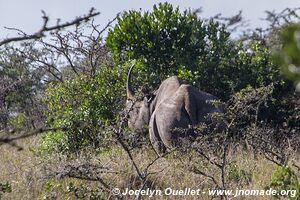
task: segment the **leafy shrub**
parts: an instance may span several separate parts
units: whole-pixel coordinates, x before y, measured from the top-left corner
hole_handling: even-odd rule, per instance
[[[18,113],[18,114],[10,118],[8,122],[9,126],[14,127],[16,129],[21,129],[25,127],[26,127],[26,114],[24,113]]]
[[[227,120],[232,124],[234,128],[238,129],[242,129],[253,124],[258,125],[264,117],[261,116],[265,113],[261,113],[262,107],[266,107],[268,102],[272,101],[273,85],[269,85],[269,86],[257,88],[256,89],[250,86],[247,87],[236,93],[228,103],[226,111]]]
[[[271,55],[268,49],[261,44],[254,42],[249,47],[241,45],[228,45],[224,42],[219,48],[223,48],[223,50],[219,49],[214,50],[217,52],[221,52],[217,57],[217,59],[213,53],[207,56],[215,61],[211,62],[206,60],[204,65],[199,65],[200,76],[199,83],[199,87],[216,95],[217,95],[224,100],[228,100],[232,94],[239,91],[244,88],[250,86],[254,88],[266,86],[272,83],[277,86],[283,83],[279,82],[282,80],[278,67],[273,64]],[[218,41],[214,42],[218,44]]]
[[[76,198],[77,199],[89,199],[91,200],[104,199],[105,197],[104,189],[102,189],[101,185],[96,188],[85,184],[81,184],[78,186],[74,185],[72,182],[68,185],[67,189],[67,193],[73,194]]]
[[[65,132],[59,131],[57,132],[53,132],[44,134],[42,137],[42,140],[39,149],[42,153],[45,153],[58,152],[62,150],[68,150],[68,144],[66,144],[67,140],[67,138],[64,133]]]
[[[47,89],[45,99],[45,101],[48,106],[47,120],[49,125],[52,127],[60,127],[64,128],[64,131],[57,133],[48,133],[49,135],[44,138],[44,147],[46,148],[54,149],[60,147],[59,151],[66,151],[73,152],[87,146],[97,147],[104,144],[103,142],[111,136],[105,133],[104,127],[112,123],[116,115],[123,107],[124,103],[125,87],[124,85],[125,75],[121,70],[123,68],[115,68],[105,67],[94,76],[96,77],[80,76],[62,83],[50,84]],[[59,143],[55,148],[49,146]]]
[[[6,193],[11,193],[12,191],[11,185],[7,182],[3,183],[5,182],[0,182],[0,199],[1,199],[3,194]]]
[[[300,53],[300,39],[299,35],[300,31],[300,25],[298,24],[289,24],[291,25],[284,26],[282,29],[280,36],[282,44],[281,48],[276,50],[275,54],[275,58],[278,63],[281,67],[282,71],[288,78],[292,80],[297,84],[299,83],[300,77],[299,69],[300,61],[299,55]],[[300,85],[296,86],[300,87]],[[300,88],[296,89],[300,90]]]
[[[189,68],[195,66],[198,55],[203,53],[205,46],[204,39],[206,35],[206,28],[198,18],[189,11],[180,14],[179,8],[173,9],[172,5],[168,3],[160,3],[158,6],[154,5],[153,12],[148,12],[142,13],[139,11],[132,11],[126,12],[120,17],[118,17],[118,22],[114,29],[109,31],[106,43],[107,46],[113,54],[114,60],[119,63],[133,59],[144,61],[147,65],[150,73],[156,73],[152,78],[158,77],[155,83],[160,83],[167,75],[176,74],[178,69],[185,66]]]
[[[276,170],[273,171],[271,185],[269,186],[274,187],[278,190],[294,190],[296,191],[296,195],[295,196],[290,194],[289,197],[291,199],[299,199],[300,195],[300,184],[298,180],[297,176],[293,170],[288,166],[278,166]]]
[[[131,59],[136,59],[144,63],[147,69],[145,72],[150,75],[149,82],[155,89],[162,80],[171,75],[177,75],[182,78],[187,80],[192,84],[203,90],[211,93],[219,97],[223,100],[228,100],[232,94],[250,85],[255,88],[265,86],[273,83],[276,88],[285,84],[282,80],[279,67],[274,64],[270,50],[260,42],[253,41],[248,45],[230,40],[230,33],[226,30],[225,26],[213,20],[201,20],[195,14],[188,10],[181,13],[178,7],[174,9],[172,5],[168,3],[160,4],[154,6],[152,12],[131,11],[125,12],[122,16],[118,17],[118,22],[114,28],[109,31],[106,44],[112,53],[115,61],[119,63],[125,62]]]
[[[1,53],[0,62],[0,80],[1,84],[0,89],[0,128],[2,129],[6,128],[13,129],[25,129],[27,130],[32,129],[42,124],[42,117],[41,112],[42,108],[41,103],[39,97],[42,87],[41,81],[43,74],[42,70],[38,69],[34,69],[29,67],[30,63],[15,50],[11,48],[0,49]]]

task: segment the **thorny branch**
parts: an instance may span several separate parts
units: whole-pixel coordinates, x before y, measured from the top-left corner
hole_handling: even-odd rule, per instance
[[[106,190],[110,191],[111,188],[108,183],[105,182],[102,177],[102,174],[113,173],[117,173],[115,172],[110,172],[107,168],[89,163],[85,163],[83,164],[69,164],[60,169],[56,174],[56,178],[61,179],[67,177],[75,178],[83,180],[95,181],[99,182],[103,185]]]
[[[116,18],[108,22],[104,29],[98,30],[96,25],[92,24],[93,29],[91,35],[87,36],[83,35],[79,30],[79,25],[83,23],[87,25],[86,23],[95,16],[99,14],[99,12],[95,12],[92,7],[88,15],[77,18],[73,21],[61,24],[58,21],[56,26],[49,26],[48,23],[49,19],[43,11],[43,15],[44,23],[40,31],[34,34],[28,35],[21,30],[13,28],[8,29],[19,31],[17,32],[23,37],[10,38],[0,41],[0,46],[15,41],[24,41],[22,40],[41,38],[37,41],[38,45],[42,45],[45,49],[41,51],[33,48],[34,43],[27,43],[21,48],[6,47],[6,52],[20,57],[20,62],[24,62],[25,70],[32,70],[28,73],[35,73],[34,70],[45,75],[40,75],[45,83],[51,81],[50,75],[55,79],[61,82],[63,82],[65,78],[61,68],[60,63],[55,61],[59,55],[57,54],[63,55],[69,62],[67,67],[71,68],[75,74],[81,68],[76,68],[77,66],[78,60],[72,60],[72,56],[80,53],[80,51],[86,51],[86,56],[91,58],[91,64],[95,68],[100,66],[99,62],[103,61],[102,57],[107,56],[106,52],[100,40],[102,36],[101,35],[113,22]],[[0,134],[6,134],[0,138],[0,145],[5,144],[9,144],[13,146],[18,146],[13,142],[19,139],[26,138],[43,132],[52,131],[63,130],[63,128],[48,128],[40,125],[31,127],[29,131],[21,130],[14,130],[7,132],[5,126],[5,119],[4,121],[3,130],[0,130]],[[26,80],[22,77],[15,79],[10,78],[7,82],[5,74],[1,80],[3,81],[3,85],[0,89],[0,110],[6,106],[7,102],[5,102],[5,94],[15,92],[24,85],[27,84],[23,81],[33,81],[30,79]],[[56,31],[51,33],[52,36],[56,36],[58,43],[51,43],[43,41],[42,36],[45,33],[50,31]],[[66,37],[62,32],[61,34],[59,30],[76,24],[76,33],[68,32]],[[10,112],[9,110],[4,110],[1,117],[7,117],[2,115]],[[73,48],[71,44],[75,42],[78,46]],[[15,136],[8,136],[14,132],[16,132]],[[96,74],[96,69],[91,70]],[[83,41],[83,37],[86,37],[86,41]],[[0,59],[6,59],[5,55]],[[95,38],[94,33],[98,33]],[[67,38],[73,38],[74,40],[70,40]],[[41,81],[37,84],[43,84]],[[9,63],[9,60],[4,63]],[[43,127],[41,128],[35,128],[37,127]]]
[[[21,135],[11,136],[7,136],[10,134],[5,134],[5,135],[0,137],[0,146],[4,144],[9,144],[17,140],[27,138],[41,133],[48,132],[52,131],[53,132],[61,130],[65,130],[65,128],[64,128],[58,127],[60,128],[41,128],[25,133],[27,132],[23,131],[19,134]],[[2,132],[4,131],[0,131],[0,133]]]
[[[159,156],[158,155],[153,159],[148,164],[144,169],[139,168],[139,167],[135,161],[132,153],[131,150],[123,140],[124,130],[124,126],[127,121],[127,117],[129,113],[132,108],[127,109],[124,114],[121,114],[121,117],[120,122],[116,127],[112,127],[113,132],[118,142],[126,153],[128,155],[129,159],[133,166],[138,176],[141,181],[141,185],[139,189],[141,190],[145,189],[147,182],[148,176],[153,174],[162,172],[164,169],[161,170],[157,172],[149,172],[149,170],[157,161],[176,150],[176,148]],[[139,196],[138,194],[137,199],[141,199],[141,198],[140,194]]]
[[[5,39],[1,41],[0,42],[0,46],[7,44],[11,42],[15,42],[41,38],[46,35],[44,33],[56,30],[61,30],[61,29],[75,25],[79,26],[78,25],[82,22],[85,22],[90,20],[92,18],[100,14],[99,12],[95,12],[94,8],[92,8],[88,14],[84,16],[80,17],[78,17],[72,21],[61,24],[57,23],[57,24],[53,26],[48,26],[49,18],[44,11],[42,11],[43,15],[42,17],[43,19],[43,24],[40,30],[35,33],[29,35],[20,30],[11,28],[7,28],[7,29],[16,30],[22,35],[18,37],[13,37]]]

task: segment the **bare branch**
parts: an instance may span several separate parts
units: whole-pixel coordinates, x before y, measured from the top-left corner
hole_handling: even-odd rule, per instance
[[[219,187],[219,185],[215,178],[212,176],[200,170],[195,167],[194,166],[191,170],[193,173],[198,174],[199,174],[206,177],[211,179],[214,184],[218,187]]]
[[[111,173],[117,173],[115,172],[110,172],[107,168],[89,163],[84,163],[86,164],[73,164],[75,165],[70,164],[65,166],[57,172],[56,173],[56,178],[61,179],[67,177],[77,178],[78,179],[92,181],[96,181],[101,183],[107,191],[110,191],[110,185],[105,182],[101,176],[102,174]]]
[[[13,37],[5,39],[1,41],[0,42],[0,46],[7,44],[11,42],[25,41],[26,40],[37,39],[41,38],[46,34],[44,33],[56,30],[61,30],[61,29],[75,25],[79,25],[81,22],[85,22],[90,20],[92,18],[100,14],[100,12],[94,12],[94,8],[93,10],[92,8],[88,15],[80,17],[78,17],[72,21],[61,24],[58,23],[54,26],[48,26],[49,17],[43,12],[43,24],[41,29],[35,33],[29,35],[17,29],[14,30],[16,30],[20,33],[22,33],[22,36],[17,37]],[[13,30],[13,28],[9,28],[9,29]]]
[[[52,131],[53,132],[61,130],[65,130],[65,128],[57,127],[59,128],[40,128],[27,133],[21,133],[20,135],[14,136],[9,136],[9,134],[3,135],[5,136],[0,137],[0,146],[4,144],[10,144],[15,141],[21,139],[23,139],[29,137],[46,132]],[[15,146],[14,143],[13,146]]]

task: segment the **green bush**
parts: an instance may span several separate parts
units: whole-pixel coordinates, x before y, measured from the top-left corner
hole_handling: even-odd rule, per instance
[[[1,85],[0,90],[0,129],[17,129],[14,131],[34,129],[37,125],[42,125],[41,107],[41,103],[39,99],[43,84],[41,80],[44,72],[40,68],[36,69],[30,68],[30,62],[18,53],[18,51],[8,47],[0,50],[1,57],[0,58],[0,79]]]
[[[275,86],[285,84],[282,80],[279,69],[276,65],[273,64],[272,57],[268,49],[258,42],[254,42],[248,46],[245,46],[241,44],[231,44],[228,37],[227,42],[223,40],[219,41],[215,39],[216,46],[212,52],[220,52],[218,53],[210,53],[207,55],[207,59],[203,60],[203,64],[199,63],[198,70],[199,76],[198,83],[198,87],[219,97],[224,100],[228,100],[234,93],[249,86],[256,88],[270,85],[272,82]]]
[[[89,146],[94,147],[98,147],[106,144],[103,142],[111,137],[104,131],[105,127],[113,122],[117,113],[119,113],[123,107],[126,93],[125,86],[125,73],[119,70],[123,68],[117,68],[103,67],[103,69],[97,73],[95,77],[80,76],[62,83],[49,84],[45,96],[45,101],[48,107],[47,118],[47,122],[49,126],[54,128],[57,127],[64,128],[64,131],[57,133],[48,133],[48,135],[44,137],[43,146],[44,150],[48,149],[57,149],[61,151],[73,152]]]
[[[203,22],[197,19],[197,17],[188,11],[180,13],[179,8],[173,9],[172,5],[167,3],[157,5],[159,6],[154,5],[153,12],[147,12],[143,13],[139,11],[132,11],[126,12],[120,17],[118,17],[118,22],[114,29],[109,31],[106,43],[107,46],[113,54],[114,59],[118,64],[131,59],[136,59],[145,62],[149,68],[149,72],[156,74],[152,77],[158,77],[157,83],[160,83],[167,75],[176,74],[178,69],[185,66],[191,68],[195,66],[197,58],[200,54],[202,54],[205,47],[204,39],[206,35],[206,28],[203,24]]]
[[[271,184],[270,186],[275,188],[280,191],[281,190],[294,190],[296,191],[296,195],[292,197],[290,193],[289,197],[291,199],[295,199],[295,200],[300,198],[300,184],[298,180],[297,176],[293,170],[288,166],[278,166],[276,170],[273,171]]]
[[[7,182],[3,183],[5,182],[0,182],[0,199],[2,199],[2,195],[5,193],[11,193],[12,191],[11,185]]]
[[[299,35],[300,31],[300,25],[298,24],[291,24],[283,27],[280,36],[282,44],[281,48],[276,50],[275,54],[275,58],[278,63],[281,67],[282,71],[287,77],[288,78],[292,80],[297,84],[299,83],[300,79],[299,67],[300,63],[300,56],[299,58],[300,50],[300,39]],[[300,90],[300,84],[299,86],[298,90]]]
[[[154,6],[152,12],[129,11],[118,17],[118,21],[115,27],[109,31],[106,43],[107,47],[111,51],[115,61],[118,63],[126,62],[132,59],[136,59],[144,63],[147,68],[145,72],[149,74],[149,80],[150,84],[156,87],[168,76],[175,75],[187,80],[192,84],[203,90],[211,93],[219,97],[224,100],[228,100],[232,94],[249,85],[255,88],[256,87],[266,86],[272,83],[277,86],[283,84],[279,68],[273,62],[271,54],[267,47],[260,43],[254,41],[248,45],[230,40],[230,33],[226,30],[225,26],[213,20],[201,20],[188,9],[181,13],[178,7],[174,9],[172,5],[168,3],[161,3]]]
[[[118,21],[115,27],[110,30],[106,42],[107,46],[117,63],[127,62],[131,59],[136,59],[143,64],[143,69],[139,68],[135,69],[135,77],[143,76],[147,78],[135,84],[141,86],[143,81],[149,83],[151,87],[156,89],[163,79],[172,75],[177,75],[181,78],[187,80],[192,84],[202,90],[217,96],[225,102],[239,94],[241,100],[245,103],[248,93],[246,88],[252,88],[250,93],[254,95],[263,95],[265,89],[272,87],[268,97],[259,107],[258,111],[259,115],[257,120],[261,120],[267,122],[272,122],[273,125],[280,126],[286,123],[290,126],[295,127],[300,127],[298,119],[300,115],[296,113],[295,104],[296,98],[293,91],[292,82],[284,79],[281,73],[280,66],[275,62],[272,53],[266,45],[260,41],[252,40],[246,44],[236,41],[230,40],[230,33],[226,30],[225,26],[213,20],[202,20],[188,10],[180,12],[179,8],[174,8],[170,3],[165,3],[153,7],[153,11],[146,12],[136,11],[129,11],[118,17]],[[249,122],[247,116],[243,119],[245,124],[249,124],[253,123],[252,118]]]
[[[41,144],[40,144],[39,148],[40,152],[45,153],[49,153],[62,151],[68,151],[70,145],[68,145],[68,139],[64,133],[65,132],[59,131],[57,132],[50,132],[43,135],[42,136]]]
[[[9,126],[14,127],[14,129],[18,129],[22,130],[22,128],[26,127],[26,117],[27,117],[25,113],[18,113],[18,114],[10,118],[8,121]]]
[[[75,186],[72,182],[68,185],[67,189],[67,193],[71,194],[69,195],[73,195],[77,198],[75,199],[88,199],[92,200],[105,199],[104,191],[101,186],[101,185],[95,188],[85,184],[80,184],[79,186]]]

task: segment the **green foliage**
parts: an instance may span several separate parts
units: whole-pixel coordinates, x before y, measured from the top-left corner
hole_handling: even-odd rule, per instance
[[[157,88],[163,79],[172,75],[176,75],[194,85],[200,89],[215,95],[225,101],[234,98],[233,102],[229,102],[227,116],[229,121],[233,120],[235,132],[240,128],[245,128],[254,124],[260,125],[271,122],[275,126],[282,126],[287,123],[289,127],[299,127],[299,114],[295,107],[296,98],[293,94],[293,89],[290,82],[283,79],[279,66],[275,63],[269,48],[262,42],[253,40],[246,45],[240,42],[235,42],[230,39],[230,34],[223,25],[213,20],[203,21],[189,11],[180,12],[178,8],[173,8],[171,4],[165,3],[154,7],[152,12],[131,11],[127,12],[118,18],[118,24],[109,32],[106,43],[113,55],[114,59],[118,64],[132,59],[136,59],[143,63],[142,68],[135,68],[133,77],[146,77],[133,82],[138,86],[148,82],[152,88]]]
[[[232,128],[236,129],[240,129],[244,128],[253,124],[258,124],[265,117],[261,116],[266,113],[261,112],[262,107],[266,107],[268,102],[272,102],[272,94],[274,89],[273,85],[269,85],[269,86],[257,88],[256,89],[250,86],[247,87],[236,93],[235,94],[232,99],[228,104],[226,111],[227,120],[233,125]]]
[[[300,198],[300,184],[298,180],[297,176],[293,170],[288,166],[278,166],[276,170],[273,171],[272,177],[272,181],[270,186],[275,188],[280,191],[281,190],[295,190],[296,192],[296,196],[289,194],[289,198],[291,199],[295,199],[295,200]]]
[[[124,86],[126,74],[121,71],[122,68],[103,67],[94,77],[80,76],[62,83],[50,84],[46,90],[45,101],[48,106],[47,119],[48,124],[52,127],[59,127],[64,128],[64,131],[57,133],[48,133],[48,135],[44,137],[44,149],[56,149],[60,146],[59,151],[75,152],[81,148],[90,146],[95,147],[101,146],[101,142],[111,137],[104,132],[104,127],[112,123],[117,113],[123,108],[124,102],[125,88]],[[57,146],[53,147],[52,145],[56,144],[59,142]]]
[[[105,199],[105,194],[101,186],[99,186],[96,188],[94,188],[90,186],[85,184],[81,184],[78,186],[75,185],[71,182],[68,186],[66,192],[72,194],[77,198],[75,199],[88,199],[92,200]]]
[[[300,29],[300,25],[298,24],[290,24],[283,28],[281,32],[281,36],[282,48],[278,50],[275,54],[275,58],[280,66],[282,67],[282,71],[289,79],[293,80],[297,84],[300,80]]]
[[[8,122],[9,126],[14,127],[16,129],[21,129],[25,127],[26,125],[26,114],[24,113],[18,113],[17,115],[11,118],[10,118]]]
[[[167,3],[157,5],[159,6],[154,5],[153,12],[148,12],[142,13],[139,11],[132,11],[126,12],[120,17],[118,17],[118,23],[113,30],[110,30],[107,37],[106,44],[113,54],[115,61],[120,62],[126,61],[130,59],[137,59],[145,62],[149,68],[150,73],[154,73],[164,79],[168,75],[176,73],[179,67],[186,66],[191,67],[195,66],[197,58],[203,51],[205,47],[204,36],[205,38],[206,28],[198,18],[189,11],[180,14],[179,8],[173,9],[172,5]]]
[[[106,44],[113,54],[115,60],[118,64],[131,59],[136,59],[145,63],[147,68],[147,72],[150,76],[150,84],[157,86],[167,77],[171,75],[178,75],[194,82],[195,77],[190,77],[198,74],[195,69],[198,64],[197,61],[201,55],[205,56],[207,52],[205,51],[207,43],[205,38],[207,34],[207,26],[192,13],[189,11],[180,12],[178,8],[173,8],[171,4],[165,3],[161,3],[157,6],[155,5],[152,12],[141,13],[140,11],[133,11],[125,12],[122,16],[118,18],[118,23],[113,30],[110,30],[106,41]],[[218,31],[219,25],[214,25],[218,27],[215,31]]]
[[[215,40],[214,42],[219,45],[217,49],[207,56],[209,59],[202,62],[206,64],[199,65],[199,74],[198,86],[202,89],[218,96],[224,100],[227,100],[233,94],[248,86],[257,87],[267,86],[272,83],[275,85],[282,85],[281,81],[282,79],[278,68],[273,64],[271,55],[268,49],[258,42],[253,42],[249,47],[230,43],[220,40],[222,41]],[[218,52],[220,53],[213,53]]]
[[[105,198],[107,194],[100,184],[94,185],[92,184],[87,182],[83,182],[81,183],[77,181],[69,181],[63,182],[51,179],[44,183],[43,187],[43,191],[41,199],[48,200],[56,199],[60,198],[65,199],[85,199],[94,200],[105,199]]]
[[[41,199],[46,200],[52,200],[57,199],[58,194],[60,193],[64,193],[65,192],[61,192],[59,191],[63,190],[63,186],[60,182],[52,180],[48,180],[48,181],[44,183],[43,188],[45,190],[42,195]]]
[[[0,62],[0,83],[1,81],[0,90],[0,128],[17,128],[30,129],[34,128],[36,124],[40,123],[41,119],[39,107],[40,106],[39,95],[37,95],[40,91],[42,86],[41,79],[43,75],[43,71],[40,69],[33,69],[29,67],[29,61],[19,55],[17,51],[9,48],[1,51]]]
[[[241,138],[248,134],[248,129],[252,127],[264,127],[269,126],[279,131],[283,137],[284,132],[288,132],[289,136],[290,136],[299,131],[300,125],[299,121],[300,115],[300,111],[297,107],[296,101],[299,99],[290,91],[292,87],[280,90],[280,87],[276,87],[273,83],[269,85],[255,88],[249,86],[235,93],[227,103],[225,115],[227,121],[231,124],[229,130],[232,135]],[[262,133],[258,133],[254,135],[259,135]],[[288,131],[287,127],[289,127],[289,131]]]
[[[224,100],[228,100],[230,95],[249,85],[256,87],[266,86],[272,83],[275,85],[279,84],[283,84],[279,69],[272,61],[272,57],[267,47],[259,42],[253,42],[247,47],[241,43],[236,43],[230,40],[230,34],[223,25],[213,20],[203,21],[199,19],[196,15],[189,11],[180,12],[178,7],[174,9],[170,3],[161,3],[157,6],[153,6],[153,12],[129,11],[118,17],[118,22],[114,28],[110,30],[106,42],[106,44],[112,53],[115,61],[119,63],[125,62],[131,59],[136,59],[144,63],[147,69],[145,71],[149,77],[149,84],[156,88],[166,77],[173,75],[177,75],[181,78],[187,80],[192,84],[205,91],[213,94]]]
[[[68,139],[64,133],[65,132],[59,131],[58,132],[54,132],[48,133],[42,135],[42,140],[39,149],[42,153],[47,153],[58,152],[62,150],[63,150],[67,151],[71,145],[71,144],[68,143]]]
[[[0,199],[1,199],[3,194],[6,193],[11,193],[12,191],[11,185],[7,182],[3,183],[4,182],[0,182]]]

